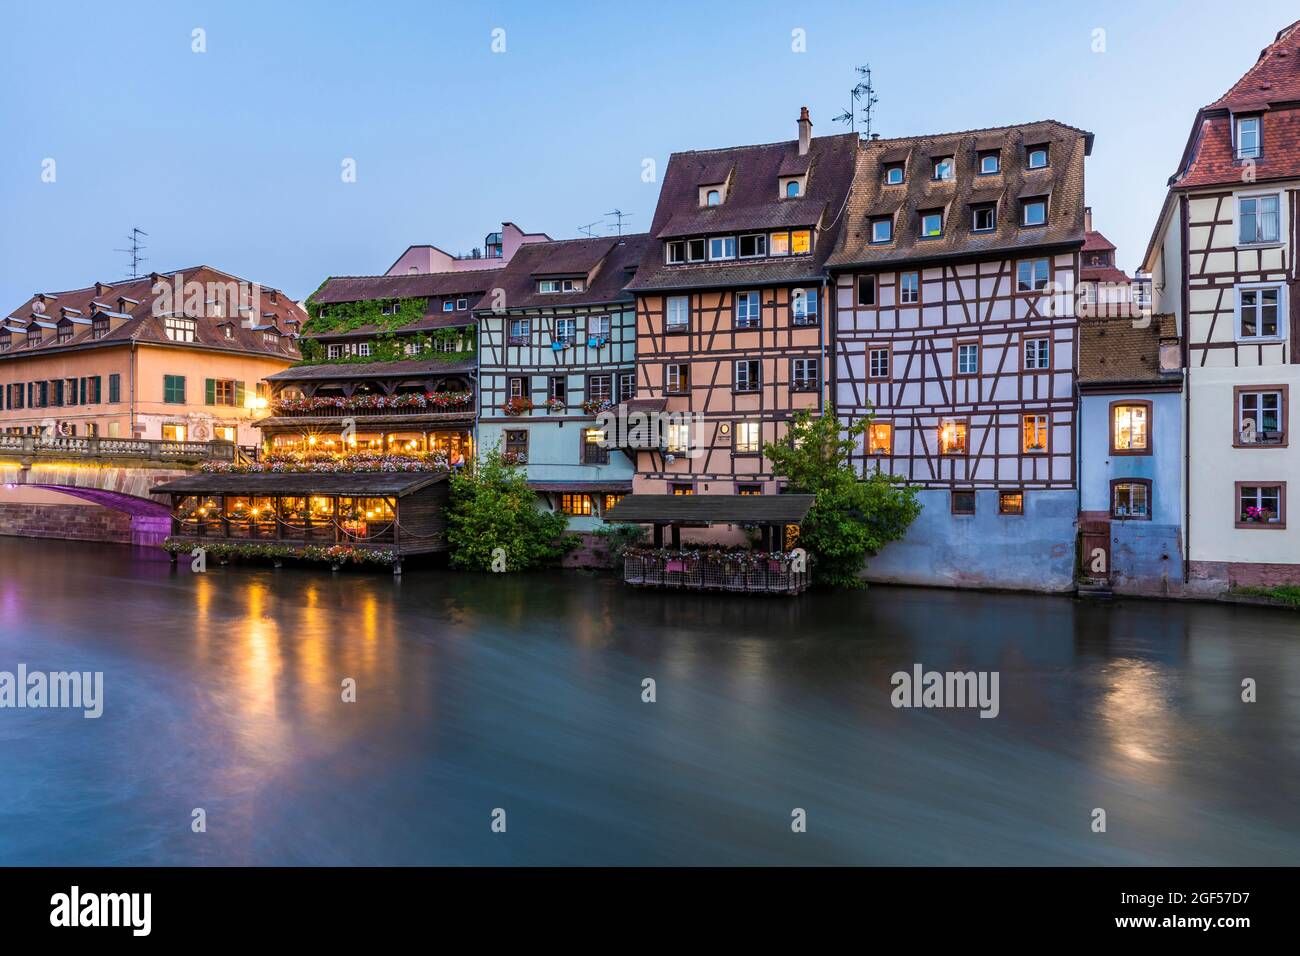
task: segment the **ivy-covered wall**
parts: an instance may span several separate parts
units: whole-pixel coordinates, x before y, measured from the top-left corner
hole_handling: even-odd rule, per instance
[[[299,343],[302,359],[297,365],[341,364],[346,365],[397,361],[414,358],[453,362],[462,361],[473,357],[476,349],[476,331],[470,319],[462,326],[407,333],[399,331],[425,317],[427,306],[426,298],[405,299],[380,299],[357,302],[320,304],[308,300],[306,306],[310,317],[303,330],[303,336]],[[329,360],[326,345],[313,336],[349,333],[365,327],[375,327],[378,331],[370,341],[371,355],[348,355]],[[458,344],[456,351],[447,351],[437,348],[449,342]]]

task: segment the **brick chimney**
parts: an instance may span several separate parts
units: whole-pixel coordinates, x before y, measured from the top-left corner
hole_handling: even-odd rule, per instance
[[[1089,232],[1093,231],[1092,216],[1092,212],[1091,207],[1085,207],[1084,212],[1084,220],[1085,232]]]
[[[798,129],[799,151],[799,155],[805,155],[809,152],[812,133],[812,123],[809,116],[809,112],[807,107],[803,106],[797,123]]]

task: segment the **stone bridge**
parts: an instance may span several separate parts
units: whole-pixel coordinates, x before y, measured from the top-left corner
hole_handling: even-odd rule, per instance
[[[237,448],[230,442],[191,442],[89,437],[46,437],[38,435],[0,435],[0,480],[7,488],[26,487],[56,491],[129,515],[130,541],[134,544],[158,544],[170,530],[170,510],[167,498],[156,498],[149,492],[158,484],[196,471],[207,461],[235,461]],[[29,520],[20,528],[0,528],[0,532],[32,536],[40,530],[41,505],[24,508]],[[49,528],[47,537],[62,537],[55,528]]]

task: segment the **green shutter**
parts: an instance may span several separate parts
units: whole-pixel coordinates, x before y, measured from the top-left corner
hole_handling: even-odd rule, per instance
[[[245,384],[241,381],[237,381],[235,384],[235,408],[242,408],[245,403]]]
[[[211,406],[216,404],[216,379],[209,378],[205,380],[205,404]]]

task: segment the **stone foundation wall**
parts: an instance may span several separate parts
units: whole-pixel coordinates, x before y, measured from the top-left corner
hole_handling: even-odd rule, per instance
[[[1204,597],[1214,597],[1231,588],[1238,587],[1271,587],[1283,585],[1300,585],[1300,564],[1191,561],[1189,565],[1187,588],[1189,595]]]
[[[132,520],[129,514],[93,505],[69,504],[31,504],[4,502],[0,504],[0,535],[121,543],[132,543]]]

